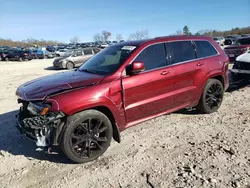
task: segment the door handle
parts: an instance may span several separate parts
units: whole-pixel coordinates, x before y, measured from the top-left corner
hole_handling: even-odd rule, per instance
[[[166,75],[172,72],[170,71],[164,71],[160,73],[162,74],[160,75]]]
[[[201,62],[197,63],[197,66],[201,66],[205,64],[204,62]]]

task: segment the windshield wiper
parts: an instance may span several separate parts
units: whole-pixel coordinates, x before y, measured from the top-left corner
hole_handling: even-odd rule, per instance
[[[88,72],[89,73],[96,74],[96,71],[91,70],[84,68],[86,69],[77,69],[80,71]]]

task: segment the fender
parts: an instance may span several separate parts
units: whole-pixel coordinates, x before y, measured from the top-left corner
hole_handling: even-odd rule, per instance
[[[202,86],[204,87],[200,87],[198,90],[197,94],[195,98],[195,101],[194,101],[192,106],[196,106],[198,104],[203,91],[206,83],[208,79],[218,76],[222,76],[223,78],[224,79],[225,79],[223,73],[221,72],[221,68],[220,70],[215,70],[210,72],[206,75],[205,76],[203,80],[202,81]]]
[[[104,107],[108,108],[112,114],[116,123],[118,124],[119,128],[125,127],[126,121],[121,97],[116,97],[116,100],[113,98],[106,97],[105,92],[103,94],[101,91],[95,95],[92,93],[91,98],[87,98],[88,94],[88,92],[92,92],[90,88],[86,89],[81,89],[66,93],[60,95],[54,96],[46,100],[47,101],[52,103],[51,111],[61,111],[65,113],[66,115],[70,116],[81,111],[93,108]]]

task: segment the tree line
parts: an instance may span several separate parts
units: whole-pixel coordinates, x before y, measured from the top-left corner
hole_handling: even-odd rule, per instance
[[[208,30],[210,29],[201,30],[195,33],[193,33],[190,31],[188,26],[184,26],[182,30],[178,30],[173,34],[169,34],[172,35],[202,35],[214,37],[220,36],[224,36],[225,37],[229,35],[233,35],[235,34],[239,35],[246,34],[250,34],[250,25],[249,27],[245,27],[239,28],[240,27],[233,28],[230,30],[221,31],[215,30]],[[25,47],[36,46],[41,46],[54,45],[61,44],[63,43],[55,40],[42,40],[44,39],[39,40],[31,38],[24,40],[20,41],[16,41],[9,39],[4,39],[0,38],[0,46],[21,46]],[[112,36],[112,32],[105,30],[101,31],[103,32],[97,33],[93,36],[93,41],[96,42],[100,42],[98,41],[104,42],[110,40]],[[130,34],[127,40],[136,40],[149,38],[149,34],[148,30],[139,30],[135,32],[131,34]],[[77,43],[81,42],[79,37],[75,36],[74,37],[70,39],[70,43]],[[118,42],[119,41],[123,40],[123,36],[121,34],[117,34],[115,38]]]
[[[221,31],[208,29],[201,30],[195,33],[194,32],[193,35],[202,35],[214,37],[222,36],[225,37],[229,35],[235,35],[250,34],[250,25],[249,27],[245,27],[239,28],[240,27],[233,28],[230,30]],[[192,34],[190,31],[188,26],[184,26],[182,30],[177,30],[175,34],[173,35],[178,35],[182,34],[187,35],[192,35]]]
[[[60,43],[62,42],[50,40],[42,40],[44,39],[39,40],[31,38],[25,40],[19,41],[15,41],[11,39],[4,39],[0,38],[0,46],[14,46],[12,47],[21,46],[25,47],[38,46],[43,46],[52,45],[56,45]]]

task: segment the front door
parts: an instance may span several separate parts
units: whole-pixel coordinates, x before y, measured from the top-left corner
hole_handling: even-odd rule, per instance
[[[124,98],[124,105],[126,113],[126,118],[127,124],[159,113],[168,110],[172,108],[173,100],[172,94],[174,86],[174,77],[175,73],[173,69],[166,67],[166,53],[164,43],[152,45],[143,50],[137,57],[134,61],[140,61],[144,62],[145,66],[145,71],[140,73],[136,75],[129,76],[125,75],[122,79],[123,94]]]

